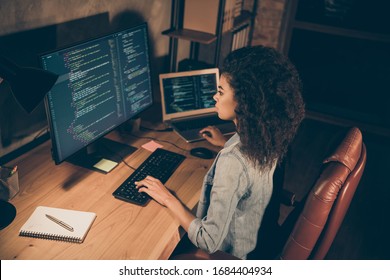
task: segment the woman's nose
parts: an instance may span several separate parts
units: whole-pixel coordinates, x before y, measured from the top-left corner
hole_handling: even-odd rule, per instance
[[[213,99],[216,101],[218,101],[217,98],[217,93],[213,95]]]

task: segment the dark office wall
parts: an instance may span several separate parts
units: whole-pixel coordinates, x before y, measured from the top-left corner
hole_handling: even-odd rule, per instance
[[[160,31],[169,27],[170,20],[171,0],[117,0],[113,1],[109,0],[86,0],[82,1],[76,0],[1,0],[0,9],[0,36],[21,31],[74,20],[108,12],[110,23],[119,15],[127,11],[139,14],[150,24],[151,30],[151,35],[155,41],[164,43],[167,39],[161,35]],[[157,56],[160,56],[168,52],[168,44],[160,45]]]
[[[91,0],[82,1],[68,0],[1,0],[0,9],[0,54],[9,57],[18,64],[25,66],[38,66],[37,54],[58,48],[93,37],[101,35],[113,30],[117,30],[132,26],[144,21],[148,22],[153,73],[155,81],[159,72],[165,71],[164,66],[168,54],[169,42],[166,36],[161,35],[161,31],[169,28],[170,22],[171,0],[118,0],[114,1],[108,0],[101,0],[97,1]],[[29,115],[21,109],[13,98],[6,83],[0,83],[0,159],[15,150],[29,143],[46,131],[47,123],[43,102],[39,105],[35,111]],[[155,89],[155,97],[159,97],[157,93]]]

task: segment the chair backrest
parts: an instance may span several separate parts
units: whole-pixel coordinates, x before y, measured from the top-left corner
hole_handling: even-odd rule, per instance
[[[280,259],[323,259],[326,255],[334,239],[348,209],[365,167],[366,159],[366,151],[361,132],[358,128],[351,128],[345,137],[336,149],[334,153],[324,160],[322,170],[307,198],[304,207],[297,220],[291,233],[288,238],[280,255]]]

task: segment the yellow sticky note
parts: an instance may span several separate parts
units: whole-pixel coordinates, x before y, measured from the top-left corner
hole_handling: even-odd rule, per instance
[[[118,163],[107,159],[103,159],[94,165],[94,167],[105,172],[110,172],[114,167],[118,165]]]

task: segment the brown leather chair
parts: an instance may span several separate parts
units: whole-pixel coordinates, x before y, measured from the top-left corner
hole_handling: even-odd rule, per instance
[[[302,207],[297,206],[282,226],[276,225],[275,213],[280,211],[273,211],[275,203],[270,203],[259,233],[259,243],[266,244],[260,250],[269,250],[268,254],[264,254],[259,258],[300,259],[324,259],[338,231],[351,202],[364,170],[366,159],[366,149],[362,139],[361,131],[357,128],[351,128],[333,153],[324,160],[321,172],[306,199],[301,203]],[[219,251],[210,255],[188,243],[184,247],[189,249],[174,255],[172,259],[210,260],[215,259],[238,259],[230,255]],[[279,204],[284,196],[284,201],[288,201],[290,205],[294,203],[293,196],[286,196],[287,192],[278,190],[271,199]],[[274,242],[280,244],[270,244]]]
[[[364,170],[366,159],[366,149],[362,139],[362,135],[359,129],[354,127],[350,129],[345,137],[332,154],[324,160],[322,170],[309,194],[305,202],[304,207],[297,220],[294,227],[285,244],[280,255],[280,259],[323,259],[326,255],[338,231],[348,209]]]

